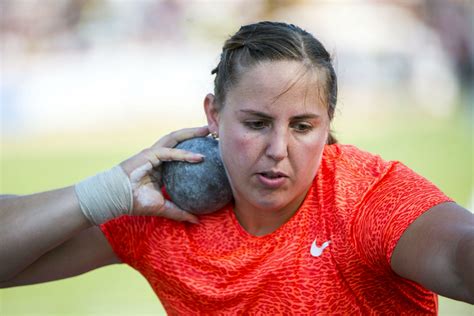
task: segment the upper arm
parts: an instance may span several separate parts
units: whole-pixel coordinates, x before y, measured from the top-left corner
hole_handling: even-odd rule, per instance
[[[406,229],[397,243],[391,258],[391,267],[398,275],[416,282],[441,295],[464,301],[472,301],[472,287],[473,279],[469,271],[473,268],[468,266],[474,262],[474,215],[453,202],[446,202],[433,207],[418,218]]]
[[[23,271],[13,278],[7,281],[0,283],[0,288],[31,284],[56,280],[75,276],[103,266],[120,262],[108,242],[106,238],[98,227],[92,227],[83,231],[66,242],[45,254]]]

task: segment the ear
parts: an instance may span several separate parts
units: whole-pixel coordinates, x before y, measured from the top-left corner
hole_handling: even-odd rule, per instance
[[[212,133],[218,133],[219,129],[219,114],[218,110],[216,106],[215,96],[213,94],[209,93],[210,94],[207,94],[204,100],[204,109],[206,114],[208,125],[209,131]]]

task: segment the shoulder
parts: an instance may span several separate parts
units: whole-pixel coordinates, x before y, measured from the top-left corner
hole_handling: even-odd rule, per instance
[[[380,204],[389,205],[394,203],[384,203],[390,201],[405,201],[412,200],[430,201],[434,200],[445,199],[444,195],[433,183],[398,161],[386,161],[379,156],[365,151],[351,145],[334,145],[326,146],[318,175],[315,184],[319,183],[321,193],[337,201],[353,208],[357,205],[374,205],[380,208]]]
[[[368,152],[353,145],[345,144],[334,144],[332,145],[327,145],[324,150],[323,155],[323,159],[327,162],[332,163],[339,166],[344,166],[348,167],[357,168],[363,167],[365,169],[375,169],[378,167],[386,165],[388,162],[382,159],[379,155],[372,153]]]
[[[326,146],[323,157],[320,169],[321,177],[325,182],[331,181],[336,190],[361,197],[369,192],[381,192],[380,195],[385,195],[389,192],[403,196],[409,192],[414,192],[437,193],[433,195],[439,195],[439,189],[427,179],[420,175],[410,168],[398,161],[390,161],[382,159],[380,156],[360,149],[351,145],[334,144]]]
[[[321,171],[327,176],[333,177],[340,182],[372,182],[373,180],[383,176],[387,172],[398,162],[394,161],[385,161],[378,155],[360,149],[352,145],[335,144],[333,145],[329,145],[325,148],[321,165]]]

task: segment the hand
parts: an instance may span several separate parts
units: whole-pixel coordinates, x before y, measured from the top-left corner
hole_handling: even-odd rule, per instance
[[[174,148],[178,143],[190,138],[206,136],[209,132],[208,127],[191,128],[179,130],[166,135],[149,148],[143,150],[139,153],[123,162],[120,165],[129,177],[132,185],[133,205],[132,215],[152,215],[161,216],[179,221],[187,221],[193,223],[199,223],[198,218],[194,215],[183,210],[178,207],[172,202],[164,198],[161,191],[161,172],[160,167],[163,161],[186,161],[192,163],[197,163],[203,160],[202,155]]]

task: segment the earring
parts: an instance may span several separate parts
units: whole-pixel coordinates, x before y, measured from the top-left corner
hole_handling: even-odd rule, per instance
[[[212,132],[211,135],[212,138],[216,140],[218,139],[218,135],[217,132]]]

